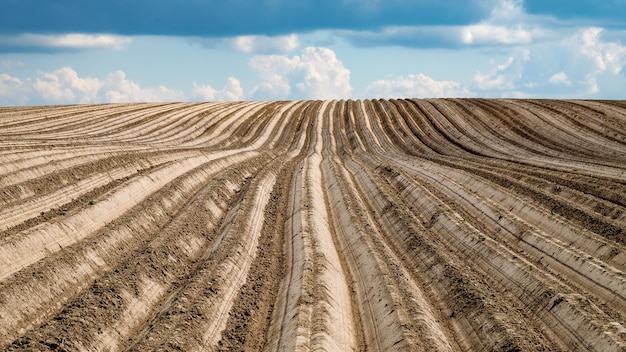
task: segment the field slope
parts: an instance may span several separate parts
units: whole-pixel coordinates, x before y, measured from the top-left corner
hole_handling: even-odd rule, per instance
[[[453,99],[391,100],[130,104],[0,108],[0,350],[42,350],[145,351],[149,350],[346,351],[626,351],[626,101],[599,101]]]

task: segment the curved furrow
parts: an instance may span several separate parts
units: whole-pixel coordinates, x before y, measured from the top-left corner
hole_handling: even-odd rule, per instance
[[[149,144],[150,136],[156,134],[167,131],[169,126],[173,123],[176,117],[184,116],[188,110],[197,110],[203,106],[193,103],[177,103],[162,107],[158,112],[139,114],[128,120],[124,119],[114,126],[90,138],[90,140],[99,143],[135,143],[136,140],[138,145]],[[73,131],[76,136],[70,134],[62,135],[59,137],[66,138],[73,137],[80,138],[81,130]]]
[[[0,227],[0,238],[4,231],[25,221],[39,216],[43,212],[60,207],[98,188],[112,188],[106,186],[118,180],[127,179],[140,174],[149,173],[151,169],[177,161],[198,156],[199,152],[180,152],[176,153],[149,155],[137,158],[129,157],[122,161],[120,167],[113,159],[111,163],[98,163],[89,166],[90,172],[84,177],[74,177],[70,180],[66,181],[56,175],[47,179],[34,179],[31,186],[22,184],[15,186],[21,191],[31,196],[20,198],[18,203],[8,203],[0,212],[0,216],[4,220]],[[47,186],[48,194],[38,190],[47,182],[55,182],[53,186]],[[69,175],[76,176],[72,169]],[[64,208],[63,212],[67,214],[68,210]]]
[[[325,155],[325,170],[329,186],[329,196],[333,210],[339,242],[343,244],[344,252],[357,284],[359,296],[358,305],[364,308],[361,312],[367,336],[367,350],[420,350],[429,351],[436,350],[447,351],[452,350],[450,343],[422,290],[414,280],[402,261],[384,239],[390,236],[389,230],[377,216],[381,210],[371,203],[380,196],[380,191],[365,175],[369,166],[357,165],[344,147],[343,135],[335,133],[334,139],[329,138],[332,152]],[[354,115],[345,116],[345,111],[335,117],[338,126],[343,114],[348,122],[347,126],[355,126]],[[345,129],[334,129],[332,123],[328,129],[330,134]]]
[[[59,134],[67,133],[73,131],[80,136],[80,134],[76,132],[89,127],[96,129],[100,127],[99,125],[113,121],[119,118],[127,116],[126,114],[114,114],[108,118],[107,113],[108,109],[89,111],[85,113],[82,111],[77,111],[68,116],[64,116],[60,119],[54,119],[50,120],[46,119],[32,125],[21,126],[20,130],[23,137],[56,139],[60,139]],[[127,115],[133,116],[137,115],[141,116],[150,115],[156,106],[154,104],[148,108],[133,109]],[[160,111],[172,109],[171,104],[165,105],[161,104],[157,106]],[[33,131],[46,131],[42,136],[41,133],[33,134]]]
[[[615,294],[623,290],[623,282],[622,284],[613,281],[613,290],[609,290],[604,294],[603,299],[610,298]],[[608,344],[604,346],[612,346],[614,347],[621,344],[618,342],[610,342],[613,340],[607,339],[605,342]],[[451,199],[447,200],[444,199],[440,202],[451,204],[457,204],[457,201]],[[400,162],[396,163],[395,167],[402,168],[408,163],[406,161],[401,163]],[[432,187],[431,191],[438,190],[444,188],[439,185],[438,187]],[[609,282],[614,279],[610,277],[606,279],[599,279],[605,282]],[[453,244],[457,242],[463,238],[454,238],[456,239],[450,243]],[[458,234],[463,232],[459,231],[450,231],[450,233]],[[514,283],[513,287],[520,287],[519,283]],[[587,319],[587,325],[590,325],[589,321],[594,321],[591,319]],[[440,179],[442,174],[435,178]],[[536,287],[543,287],[539,284],[537,284]],[[575,330],[575,328],[570,326],[571,330]],[[598,340],[603,340],[599,335]],[[477,220],[478,223],[481,223],[481,220]],[[615,276],[616,279],[619,276]],[[618,307],[622,307],[619,304]],[[424,183],[422,181],[420,184]],[[419,167],[422,169],[422,166]],[[619,274],[619,272],[616,273]],[[486,192],[489,193],[491,192]],[[569,258],[572,259],[574,258]]]
[[[515,164],[521,164],[522,167],[532,166],[540,170],[558,170],[566,174],[571,174],[573,170],[577,173],[585,174],[595,178],[599,177],[608,178],[619,178],[623,179],[624,169],[620,170],[620,164],[615,164],[608,166],[599,165],[594,163],[583,163],[574,161],[570,159],[566,159],[549,157],[555,153],[548,148],[525,138],[515,138],[515,133],[507,133],[506,140],[511,140],[515,143],[522,145],[530,151],[530,154],[511,154],[504,158],[515,163],[513,164],[507,164],[505,168],[520,166]],[[501,117],[505,115],[499,110],[493,109],[488,112],[481,107],[474,105],[477,100],[463,100],[458,101],[460,106],[466,107],[472,111],[467,110],[468,114],[476,113],[476,117],[484,120],[486,125],[493,126],[504,133],[516,129]],[[488,159],[484,159],[480,162],[493,162],[494,160]]]
[[[569,159],[584,162],[595,162],[603,164],[600,160],[596,160],[595,156],[599,146],[589,141],[577,137],[576,133],[569,128],[563,125],[558,123],[537,109],[530,109],[527,105],[525,109],[521,102],[513,100],[500,100],[496,102],[488,100],[481,100],[480,104],[484,106],[489,106],[500,114],[510,117],[517,131],[524,131],[522,135],[557,152],[554,156],[567,160]]]
[[[609,115],[607,117],[607,111],[598,109],[590,106],[586,106],[577,101],[545,100],[533,101],[533,103],[548,107],[552,113],[564,115],[571,120],[571,122],[580,128],[588,130],[598,138],[620,143],[626,143],[626,125],[621,121]]]
[[[141,175],[112,191],[101,201],[92,206],[53,222],[45,223],[17,234],[0,239],[0,280],[17,271],[65,247],[80,241],[104,226],[109,222],[122,215],[129,209],[135,206],[172,180],[202,165],[216,160],[250,152],[234,150],[193,157],[169,163],[145,175]]]
[[[567,194],[566,187],[572,185],[571,182],[553,185],[547,184],[541,179],[528,175],[523,172],[517,174],[509,170],[519,168],[510,164],[498,165],[498,160],[468,157],[463,159],[453,158],[429,157],[430,159],[447,166],[472,172],[507,187],[513,187],[518,191],[531,197],[551,211],[566,216],[570,214],[576,214],[575,218],[580,224],[587,225],[592,230],[606,237],[622,243],[624,230],[623,215],[623,206],[614,204],[610,201],[616,201],[620,204],[621,198],[618,194],[601,187],[597,190],[589,190],[581,187],[581,191],[595,193],[608,199],[596,199],[583,193],[578,193],[578,197],[569,200],[558,194],[563,190],[563,194]],[[393,118],[393,114],[378,115],[382,117],[381,121],[387,125],[386,131],[393,136],[393,140],[398,145],[391,147],[395,153],[405,153],[400,150],[405,150],[406,154],[421,155],[413,153],[411,148],[406,147],[406,143],[395,130],[399,125]],[[568,193],[577,194],[576,189]],[[489,164],[497,163],[492,169]],[[622,188],[618,183],[615,187]],[[554,188],[559,191],[554,194]]]
[[[270,327],[271,340],[267,350],[307,350],[312,349],[335,350],[353,350],[356,346],[356,341],[349,292],[340,260],[333,241],[329,225],[327,202],[323,197],[322,183],[321,156],[323,144],[322,125],[330,102],[326,102],[312,111],[314,117],[307,157],[298,164],[296,174],[293,181],[289,206],[290,216],[286,230],[287,257],[290,263],[290,271],[283,281],[277,304],[278,308]]]
[[[272,204],[270,198],[282,165],[292,164],[292,160],[299,154],[299,150],[293,150],[269,163],[250,181],[250,185],[242,192],[242,199],[228,211],[218,232],[215,243],[203,254],[193,276],[177,291],[175,300],[171,300],[161,312],[155,317],[156,323],[145,327],[132,347],[133,350],[164,349],[204,350],[217,348],[222,338],[222,331],[227,328],[229,314],[238,298],[238,293],[245,283],[256,255],[261,238],[267,207]],[[291,113],[283,117],[284,122],[290,122]],[[270,128],[264,133],[268,136],[274,129]]]
[[[162,104],[150,103],[142,109],[137,109],[131,113],[123,114],[119,114],[101,119],[96,123],[92,123],[84,125],[79,128],[69,131],[63,131],[66,138],[73,137],[81,141],[84,140],[88,143],[107,144],[111,142],[116,133],[121,133],[125,129],[140,123],[146,120],[181,109],[180,106],[169,104]]]
[[[173,129],[166,135],[157,134],[154,138],[156,139],[153,145],[162,145],[163,147],[172,146],[178,146],[185,141],[196,138],[215,122],[213,117],[217,115],[228,108],[228,103],[205,103],[201,105],[204,108],[191,114],[187,112],[188,117],[184,121],[183,128]]]
[[[235,205],[248,181],[269,158],[266,156],[228,165],[217,173],[201,177],[202,188],[185,200],[184,206],[147,242],[116,265],[111,267],[88,288],[75,298],[67,302],[62,310],[46,323],[13,342],[13,346],[25,346],[38,349],[50,349],[45,344],[52,340],[64,349],[110,350],[120,350],[147,323],[166,302],[177,294],[186,279],[192,275],[202,255],[211,247],[216,247],[217,231],[223,221],[225,213]],[[58,331],[73,335],[71,342],[58,339]]]
[[[606,158],[610,160],[614,158],[622,158],[626,157],[624,150],[624,143],[610,138],[606,138],[605,133],[600,134],[596,133],[589,127],[590,123],[587,119],[582,122],[574,123],[577,121],[572,117],[572,113],[565,109],[557,110],[546,107],[545,103],[523,100],[514,100],[510,103],[520,107],[516,110],[519,110],[531,112],[541,119],[541,122],[544,126],[548,124],[554,126],[558,129],[550,133],[551,138],[557,138],[567,143],[571,149],[576,151],[577,155],[588,149],[588,154],[595,159],[602,158]]]
[[[593,101],[577,100],[570,102],[578,106],[582,106],[595,112],[599,113],[599,115],[594,115],[600,120],[602,125],[606,124],[611,125],[612,128],[618,128],[623,131],[626,126],[626,107],[618,101]],[[621,133],[622,137],[626,133]],[[618,137],[620,136],[613,135],[613,137]]]
[[[527,338],[514,329],[515,321],[505,315],[488,293],[489,289],[480,284],[482,279],[460,265],[458,260],[452,259],[448,248],[436,240],[440,235],[435,232],[413,213],[415,206],[412,201],[408,202],[402,195],[405,189],[394,189],[384,185],[390,180],[380,180],[380,176],[367,171],[377,169],[379,174],[389,177],[401,176],[394,168],[382,166],[374,155],[358,153],[359,162],[355,159],[349,162],[352,166],[354,174],[360,179],[371,201],[372,214],[376,214],[381,228],[389,229],[388,235],[383,237],[389,247],[393,248],[415,282],[430,289],[424,291],[426,306],[431,305],[437,308],[437,320],[441,322],[435,331],[439,331],[439,336],[448,336],[449,343],[463,349],[476,349],[478,345],[485,349],[512,349],[531,344]],[[384,161],[389,156],[382,156]]]
[[[449,100],[445,99],[430,100],[439,110],[447,112],[444,115],[455,123],[462,123],[466,129],[465,133],[469,134],[472,138],[473,142],[479,145],[481,149],[496,149],[496,154],[492,156],[503,159],[533,158],[539,155],[546,156],[550,155],[551,150],[525,139],[520,139],[508,125],[503,126],[502,119],[493,115],[476,105],[471,104],[472,100],[466,99]]]
[[[571,287],[583,287],[593,294],[597,294],[607,305],[607,311],[626,311],[625,303],[626,282],[622,277],[626,264],[624,256],[607,257],[608,253],[620,251],[617,247],[600,237],[589,233],[582,240],[578,234],[587,230],[574,226],[564,219],[554,219],[546,212],[536,208],[514,195],[471,176],[445,168],[438,169],[429,165],[414,170],[438,185],[437,189],[454,200],[447,202],[460,205],[466,219],[482,232],[497,235],[498,241],[513,249],[508,243],[518,245],[522,244],[525,248],[515,252],[521,257],[532,253],[531,258],[550,270],[572,282]],[[499,200],[497,204],[480,195],[486,193]],[[555,227],[560,230],[555,234]]]
[[[160,121],[151,121],[149,127],[138,128],[142,131],[142,135],[134,135],[128,139],[118,135],[114,137],[121,142],[130,142],[140,144],[149,144],[157,146],[162,145],[164,146],[172,144],[172,135],[177,135],[186,132],[187,129],[192,128],[203,127],[199,122],[189,123],[189,120],[193,120],[197,116],[206,111],[207,105],[198,103],[194,103],[174,112],[163,115],[164,119]]]
[[[168,223],[173,215],[177,213],[208,179],[230,165],[251,161],[260,154],[253,152],[247,152],[211,161],[162,186],[158,191],[133,208],[129,208],[121,217],[107,224],[91,236],[73,245],[62,248],[57,244],[57,248],[52,250],[40,261],[12,275],[0,282],[2,295],[0,301],[1,311],[5,312],[7,307],[11,307],[11,312],[1,315],[0,328],[12,334],[17,334],[24,329],[35,326],[50,314],[60,310],[64,302],[85,288],[97,276],[116,267],[118,263],[134,251],[138,251]],[[235,192],[237,187],[225,179],[226,186],[234,188],[230,192]],[[15,292],[33,292],[31,296],[26,297]]]
[[[626,351],[626,103],[619,101],[478,99],[378,100],[75,105],[0,109],[0,350],[230,350],[461,351],[488,350]]]
[[[98,151],[94,151],[94,145],[79,148],[61,149],[46,151],[30,151],[16,154],[6,158],[0,157],[1,162],[0,167],[0,186],[7,186],[22,182],[54,172],[60,169],[64,169],[79,165],[83,163],[118,155],[123,155],[132,152],[148,151],[149,149],[145,147],[138,147],[107,146],[103,145],[98,147]]]
[[[46,130],[67,124],[71,125],[76,124],[80,124],[84,122],[83,118],[108,116],[115,116],[119,113],[129,113],[133,111],[142,110],[146,106],[132,105],[124,104],[126,105],[118,105],[114,107],[110,105],[104,105],[55,107],[54,109],[45,109],[41,112],[33,112],[29,111],[17,117],[11,116],[3,116],[3,120],[11,121],[13,123],[3,126],[2,135],[12,135],[29,134],[36,130]],[[76,119],[79,115],[82,119]]]
[[[281,165],[281,169],[277,174],[276,186],[272,192],[265,217],[265,221],[256,255],[245,283],[239,292],[218,345],[220,350],[243,350],[258,351],[264,349],[273,339],[273,333],[269,330],[272,317],[283,316],[280,305],[276,301],[278,296],[282,278],[287,269],[286,263],[287,259],[283,246],[288,239],[284,234],[290,212],[291,187],[298,165],[307,154],[307,150],[304,146],[310,144],[312,124],[311,120],[313,115],[308,112],[317,109],[317,104],[299,104],[288,119],[290,123],[281,135],[282,147],[288,146],[290,163]],[[276,151],[280,155],[285,151]]]
[[[0,126],[8,128],[12,126],[18,126],[22,124],[28,124],[40,119],[42,120],[51,117],[63,115],[68,110],[75,109],[75,106],[65,105],[67,106],[55,106],[53,110],[50,106],[46,106],[30,107],[24,106],[9,108],[2,108],[3,112],[0,118]],[[101,107],[95,105],[90,107],[94,110],[101,110]]]

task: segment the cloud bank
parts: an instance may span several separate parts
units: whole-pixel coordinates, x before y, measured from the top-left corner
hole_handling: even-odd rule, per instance
[[[325,29],[368,29],[381,27],[423,24],[464,24],[478,21],[483,18],[493,0],[457,0],[453,2],[422,0],[357,1],[349,0],[338,1],[334,0],[242,0],[238,1],[196,0],[136,0],[132,1],[122,0],[96,1],[72,0],[42,1],[38,0],[8,0],[3,2],[3,10],[0,14],[0,34],[43,33],[111,33],[123,35],[157,35],[223,37],[246,35],[274,35]]]
[[[109,74],[103,79],[88,77],[81,77],[72,67],[64,67],[51,72],[43,73],[38,77],[22,79],[5,74],[0,74],[0,105],[32,105],[55,104],[85,104],[104,103],[180,101],[185,100],[184,93],[171,90],[162,85],[155,88],[142,88],[135,82],[126,78],[126,74],[122,71],[116,71]]]

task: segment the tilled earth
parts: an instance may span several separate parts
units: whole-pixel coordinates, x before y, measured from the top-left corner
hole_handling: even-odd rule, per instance
[[[626,351],[626,101],[602,101],[450,99],[415,100],[392,100],[130,104],[0,108],[0,350],[185,351],[209,350],[280,351]]]

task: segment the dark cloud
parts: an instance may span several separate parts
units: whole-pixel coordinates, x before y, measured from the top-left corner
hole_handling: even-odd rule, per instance
[[[246,0],[105,0],[3,0],[0,13],[0,34],[11,35],[22,33],[43,33],[47,34],[75,32],[86,33],[110,33],[126,35],[164,35],[217,37],[250,34],[264,34],[268,35],[326,29],[372,30],[386,26],[453,25],[473,23],[487,16],[494,0],[458,0],[454,1],[422,0],[265,0],[258,1]]]
[[[548,15],[558,18],[569,20],[576,20],[584,22],[594,23],[601,26],[626,27],[626,0],[524,0],[524,7],[529,14]]]

